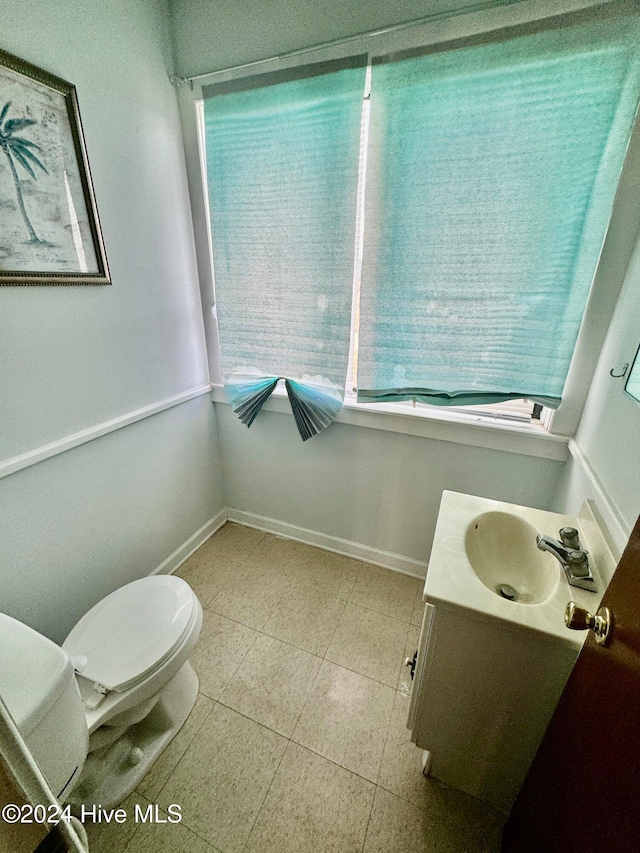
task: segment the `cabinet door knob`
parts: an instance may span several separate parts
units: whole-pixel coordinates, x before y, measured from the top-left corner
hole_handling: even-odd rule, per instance
[[[608,637],[611,629],[612,619],[610,610],[606,607],[602,607],[598,610],[596,615],[592,615],[589,611],[577,605],[574,601],[570,601],[566,607],[564,617],[565,623],[568,628],[575,630],[593,630],[596,636],[596,641],[600,644],[604,644]]]
[[[417,649],[412,658],[406,657],[404,661],[404,665],[410,667],[410,676],[413,681],[414,678],[417,659],[418,651]]]

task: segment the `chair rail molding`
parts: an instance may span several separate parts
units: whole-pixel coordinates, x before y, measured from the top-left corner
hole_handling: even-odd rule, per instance
[[[19,455],[0,461],[0,478],[2,478],[95,439],[203,395],[211,392],[211,385],[208,383],[159,401],[67,436]]]

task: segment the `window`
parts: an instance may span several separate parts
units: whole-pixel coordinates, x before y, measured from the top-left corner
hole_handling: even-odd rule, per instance
[[[324,220],[317,231],[306,219],[310,174],[278,159],[301,136],[299,127],[278,150],[262,151],[261,176],[273,161],[284,164],[274,183],[293,192],[292,217],[283,226],[296,236],[288,240],[281,227],[268,276],[262,260],[250,266],[245,245],[233,261],[242,271],[232,289],[235,317],[222,348],[240,370],[238,406],[250,422],[281,376],[286,376],[294,410],[300,404],[299,423],[309,419],[306,438],[333,419],[345,393],[357,386],[359,400],[481,405],[496,415],[500,405],[512,418],[530,418],[519,399],[523,397],[554,406],[560,397],[606,228],[636,108],[640,71],[634,41],[638,30],[587,26],[412,56],[373,60],[371,127],[367,85],[358,144],[354,134],[355,96],[363,78],[352,73],[347,121],[328,116],[324,131],[343,140],[341,173],[317,146],[311,155],[327,174],[311,190],[323,186]],[[255,153],[245,149],[243,131],[270,100],[276,127],[284,91],[293,92],[292,81],[269,83],[258,84],[264,90],[247,110],[251,97],[244,94],[228,141],[219,146],[220,124],[206,127],[211,152],[209,178],[213,210],[214,264],[229,267],[230,217],[239,211],[237,192],[230,195],[221,161],[232,150],[237,174]],[[257,338],[277,338],[276,347],[287,351],[294,369],[276,367],[250,374]],[[311,332],[306,315],[301,325],[289,307],[302,289],[312,313],[340,310]],[[353,268],[348,366],[345,359],[345,304],[344,269]],[[304,89],[331,89],[343,71],[325,71]],[[252,305],[262,299],[280,312],[275,327],[272,315],[252,316]],[[270,290],[274,268],[286,267],[284,255],[291,261],[277,296]],[[269,194],[261,183],[257,196],[245,195],[245,208],[258,209]],[[349,192],[360,201],[359,212],[347,226]],[[317,247],[330,235],[330,261]],[[321,268],[309,270],[309,255],[322,258]],[[273,210],[262,232],[278,228]],[[340,286],[327,295],[322,277]],[[244,337],[252,346],[239,350],[238,340]],[[316,114],[307,127],[322,126]],[[326,421],[317,417],[329,405]]]

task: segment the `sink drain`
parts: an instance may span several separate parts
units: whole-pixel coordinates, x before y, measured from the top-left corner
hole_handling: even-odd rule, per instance
[[[500,596],[508,600],[512,601],[516,601],[518,597],[518,594],[515,588],[508,584],[504,583],[498,585],[497,590]]]

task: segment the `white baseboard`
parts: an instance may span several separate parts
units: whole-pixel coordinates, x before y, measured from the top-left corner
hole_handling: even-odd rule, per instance
[[[227,520],[227,510],[224,508],[208,521],[171,554],[154,570],[150,573],[151,575],[166,574],[173,574],[202,544],[222,527]]]
[[[274,519],[230,508],[226,508],[227,520],[243,525],[261,530],[279,536],[377,565],[405,574],[422,579],[426,577],[427,563],[400,555],[388,552],[348,540],[314,531]]]
[[[223,508],[171,554],[154,570],[150,574],[173,574],[202,544],[222,527],[227,520],[279,536],[377,565],[404,574],[423,579],[426,575],[427,564],[410,558],[304,528],[274,519],[230,508]]]

